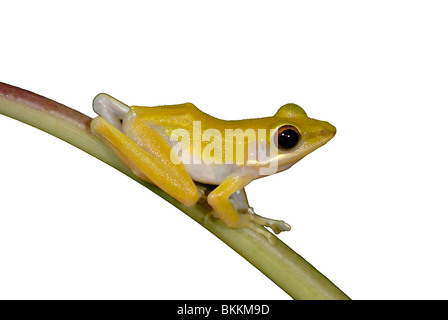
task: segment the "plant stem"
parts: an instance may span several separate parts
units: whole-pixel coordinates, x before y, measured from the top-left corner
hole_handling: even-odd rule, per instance
[[[77,111],[49,99],[19,88],[0,82],[0,113],[40,129],[61,139],[103,161],[132,178],[174,205],[223,241],[237,252],[273,281],[294,299],[350,299],[346,295],[310,264],[285,244],[277,238],[277,243],[272,245],[263,237],[247,229],[232,229],[227,227],[217,219],[208,219],[204,223],[204,216],[211,210],[207,203],[199,203],[189,208],[184,206],[155,186],[136,177],[132,173],[104,143],[91,134],[90,127],[91,118]]]

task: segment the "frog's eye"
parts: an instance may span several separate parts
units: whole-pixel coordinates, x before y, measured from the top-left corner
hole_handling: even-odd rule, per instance
[[[301,136],[299,130],[295,127],[291,125],[284,125],[277,129],[276,135],[275,136],[275,140],[277,148],[284,151],[288,151],[294,148],[298,145]]]

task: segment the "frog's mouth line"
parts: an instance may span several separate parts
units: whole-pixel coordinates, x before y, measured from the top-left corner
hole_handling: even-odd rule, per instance
[[[276,167],[281,167],[285,165],[295,163],[314,151],[324,145],[333,138],[334,134],[328,136],[321,140],[311,145],[304,147],[300,152],[294,151],[287,153],[279,153],[272,157],[266,158],[266,160],[248,161],[247,165],[253,168],[273,167],[278,166]]]
[[[254,138],[239,154],[237,148],[235,157],[232,151],[229,158],[232,162],[228,162],[227,144],[221,148],[217,149],[220,154],[216,155],[215,145],[217,140],[217,145],[223,145],[223,139],[222,135],[217,135],[218,139],[214,139],[207,147],[206,160],[205,163],[214,163],[216,159],[220,160],[218,164],[236,164],[238,167],[243,165],[255,169],[283,170],[289,167],[307,155],[325,144],[332,139],[336,132],[334,127],[330,125],[313,134],[301,142],[292,150],[288,152],[272,147],[276,145],[272,137],[268,143],[265,139],[258,139]],[[201,149],[199,154],[191,150],[190,137],[190,132],[182,129],[182,131],[173,131],[169,138],[162,132],[161,132],[167,141],[171,146],[174,153],[180,157],[175,157],[176,163],[181,162],[185,164],[199,164],[203,162],[204,156]],[[210,154],[210,148],[213,148],[213,155],[209,158],[207,155]],[[244,141],[245,132],[242,132],[242,137],[239,141]],[[200,144],[194,142],[195,136],[193,136],[193,146]],[[177,135],[173,135],[174,132],[179,133],[180,141]],[[203,141],[202,136],[199,136],[198,141]],[[225,156],[222,153],[226,149]],[[182,157],[178,152],[181,151]],[[183,144],[185,140],[186,145]]]

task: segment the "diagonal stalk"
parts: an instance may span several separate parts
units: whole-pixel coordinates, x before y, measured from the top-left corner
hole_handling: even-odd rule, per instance
[[[299,255],[277,238],[276,245],[271,245],[262,237],[246,229],[232,229],[227,227],[217,219],[207,219],[204,224],[204,217],[210,210],[207,204],[199,203],[189,208],[184,206],[157,187],[138,178],[126,167],[110,149],[97,138],[91,134],[90,127],[91,118],[77,111],[37,94],[0,82],[0,113],[40,129],[61,139],[84,151],[108,164],[132,178],[178,208],[215,235],[236,251],[275,283],[294,299],[350,299],[343,292]]]

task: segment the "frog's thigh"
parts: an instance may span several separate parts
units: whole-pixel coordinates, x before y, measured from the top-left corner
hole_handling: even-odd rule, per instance
[[[164,153],[163,156],[159,157],[142,148],[130,139],[106,120],[100,116],[92,120],[91,127],[92,132],[96,135],[110,147],[111,147],[120,158],[137,176],[154,184],[179,201],[186,206],[190,206],[196,203],[199,198],[199,194],[196,187],[186,171],[182,163],[176,164],[170,161],[164,161],[160,158],[166,159],[170,152],[169,144],[164,140],[167,146],[157,146],[156,149]],[[161,142],[156,136],[154,141]],[[148,134],[154,133],[151,131],[145,133]]]
[[[215,189],[210,193],[207,199],[209,204],[211,205],[218,216],[222,222],[231,227],[244,227],[239,224],[240,218],[230,201],[230,196],[247,185],[250,181],[250,179],[245,178],[237,174],[233,174],[228,177]]]

